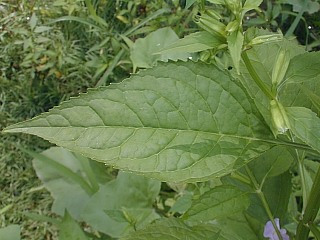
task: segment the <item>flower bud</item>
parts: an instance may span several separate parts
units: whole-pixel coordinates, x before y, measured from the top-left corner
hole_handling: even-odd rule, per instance
[[[202,14],[201,16],[196,16],[195,21],[199,26],[208,32],[221,37],[225,38],[226,36],[225,27],[226,27],[223,23],[216,19],[206,14]]]
[[[250,46],[255,45],[269,43],[277,42],[282,40],[283,39],[283,35],[281,34],[272,34],[268,35],[264,35],[256,37],[254,39],[253,38],[249,44]]]
[[[286,73],[290,62],[290,58],[289,53],[287,50],[283,49],[280,48],[280,49],[277,55],[275,63],[273,68],[272,75],[272,84],[276,87],[281,83]]]
[[[276,135],[285,133],[289,128],[290,130],[290,126],[288,118],[284,108],[282,105],[282,104],[275,100],[271,100],[270,103],[270,108],[272,120],[273,128],[273,130],[275,137]]]
[[[212,9],[209,9],[205,10],[205,13],[210,17],[214,19],[218,20],[222,19],[222,16],[217,12]]]
[[[229,34],[235,31],[237,31],[240,25],[239,21],[235,20],[231,22],[226,26],[225,31],[229,33]]]

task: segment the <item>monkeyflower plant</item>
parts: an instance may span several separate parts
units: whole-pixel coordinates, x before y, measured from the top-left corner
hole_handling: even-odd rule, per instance
[[[209,4],[199,1],[199,12],[194,19],[202,30],[191,34],[161,49],[149,57],[186,53],[195,55],[198,60],[172,61],[158,62],[155,66],[140,71],[122,82],[90,90],[30,120],[7,127],[4,131],[14,133],[20,132],[36,135],[64,148],[123,171],[170,183],[211,183],[210,187],[192,199],[187,208],[178,216],[159,219],[119,237],[123,239],[180,239],[182,235],[192,239],[253,239],[288,239],[307,240],[309,236],[319,236],[318,222],[319,218],[320,174],[319,162],[320,158],[320,54],[316,52],[307,52],[293,40],[285,39],[281,33],[272,33],[256,28],[243,28],[243,18],[248,11],[258,10],[262,0],[208,0]],[[214,10],[216,6],[226,8],[228,17],[222,16]]]

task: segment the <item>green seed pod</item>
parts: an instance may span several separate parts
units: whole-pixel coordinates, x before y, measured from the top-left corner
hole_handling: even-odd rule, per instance
[[[235,20],[231,22],[226,26],[225,31],[229,33],[229,34],[235,31],[237,31],[240,25],[239,21]]]
[[[251,41],[248,45],[253,46],[251,45],[255,45],[269,43],[281,41],[283,39],[283,35],[281,34],[273,34],[269,35],[265,35],[256,37],[253,39]]]
[[[221,22],[213,18],[206,14],[203,14],[195,19],[195,21],[199,26],[200,27],[209,32],[213,34],[221,36],[224,38],[226,37],[226,33],[225,30],[226,26]]]
[[[242,10],[242,1],[240,0],[225,0],[225,2],[227,6],[229,9],[230,10],[231,10],[234,15],[238,15]]]
[[[211,56],[210,51],[204,51],[200,53],[200,55],[199,59],[202,61],[206,62]]]
[[[277,136],[276,135],[285,133],[289,128],[290,130],[290,126],[288,118],[284,108],[282,105],[282,104],[275,100],[271,100],[270,103],[270,108],[272,120],[273,128],[274,135]]]
[[[280,48],[280,49],[277,55],[275,63],[273,68],[272,75],[272,82],[273,86],[277,87],[282,81],[287,71],[290,61],[290,56],[288,51],[284,49]]]
[[[212,9],[207,9],[205,12],[208,16],[214,19],[218,20],[222,19],[222,16],[217,12]]]

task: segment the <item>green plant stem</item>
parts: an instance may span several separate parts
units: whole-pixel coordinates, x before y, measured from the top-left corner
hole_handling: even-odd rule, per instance
[[[268,87],[261,79],[257,73],[252,65],[250,60],[245,50],[244,52],[243,50],[242,55],[242,60],[243,60],[248,71],[250,75],[255,82],[268,98],[271,100],[275,99],[275,97],[272,93],[270,89]]]
[[[111,64],[108,69],[107,69],[103,75],[96,84],[95,87],[99,87],[100,86],[105,85],[110,74],[111,74],[125,52],[125,49],[121,49],[118,53],[114,58]]]
[[[170,12],[170,9],[166,8],[161,8],[163,9],[160,9],[155,12],[143,20],[135,26],[129,29],[121,35],[128,36],[132,34],[138,29],[142,26],[149,22],[150,21],[154,19],[160,15]]]
[[[236,171],[232,173],[231,172],[231,177],[240,181],[243,183],[248,184],[246,185],[251,185],[251,182],[249,178],[245,175],[237,171]]]
[[[276,224],[274,220],[274,216],[272,215],[271,210],[268,204],[264,194],[261,190],[261,188],[257,181],[256,181],[255,177],[248,166],[246,164],[245,168],[247,173],[254,188],[256,193],[260,199],[265,210],[272,224],[279,239],[279,240],[283,240],[279,229]]]
[[[302,192],[303,202],[302,215],[304,212],[308,201],[308,197],[309,193],[307,187],[305,176],[304,160],[304,156],[300,157],[297,149],[295,149],[296,156],[298,161],[298,167],[299,175],[301,180]],[[294,137],[291,131],[289,131],[289,135],[291,139],[291,140],[294,144]]]
[[[315,177],[309,197],[309,201],[308,202],[302,219],[299,223],[297,229],[296,239],[302,240],[306,240],[308,237],[310,230],[309,226],[312,224],[316,217],[319,210],[320,204],[320,200],[319,202],[320,196],[320,168],[319,168]]]
[[[293,22],[288,30],[285,35],[287,37],[292,35],[301,19],[305,10],[306,5],[308,4],[308,0],[304,0],[304,4],[302,6],[300,11]]]
[[[312,224],[309,224],[310,229],[313,234],[316,238],[318,240],[320,240],[320,232],[318,228],[315,223],[310,223]]]
[[[299,173],[301,180],[302,191],[303,197],[303,204],[302,213],[304,213],[308,200],[308,196],[306,182],[305,178],[304,167],[303,160],[301,160],[297,154],[298,161],[298,165]],[[296,152],[298,151],[296,150],[295,150]]]

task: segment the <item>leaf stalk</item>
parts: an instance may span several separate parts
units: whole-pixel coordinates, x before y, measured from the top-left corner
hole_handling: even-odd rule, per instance
[[[269,88],[267,86],[261,79],[255,70],[245,50],[242,53],[242,60],[243,60],[248,71],[250,75],[255,82],[267,97],[271,100],[275,100],[276,98]]]
[[[256,193],[260,199],[263,206],[274,228],[279,239],[279,240],[283,240],[283,239],[279,230],[275,222],[274,217],[272,213],[268,203],[263,192],[262,193],[261,187],[257,181],[255,177],[250,169],[247,165],[245,165],[245,169],[255,190]]]

